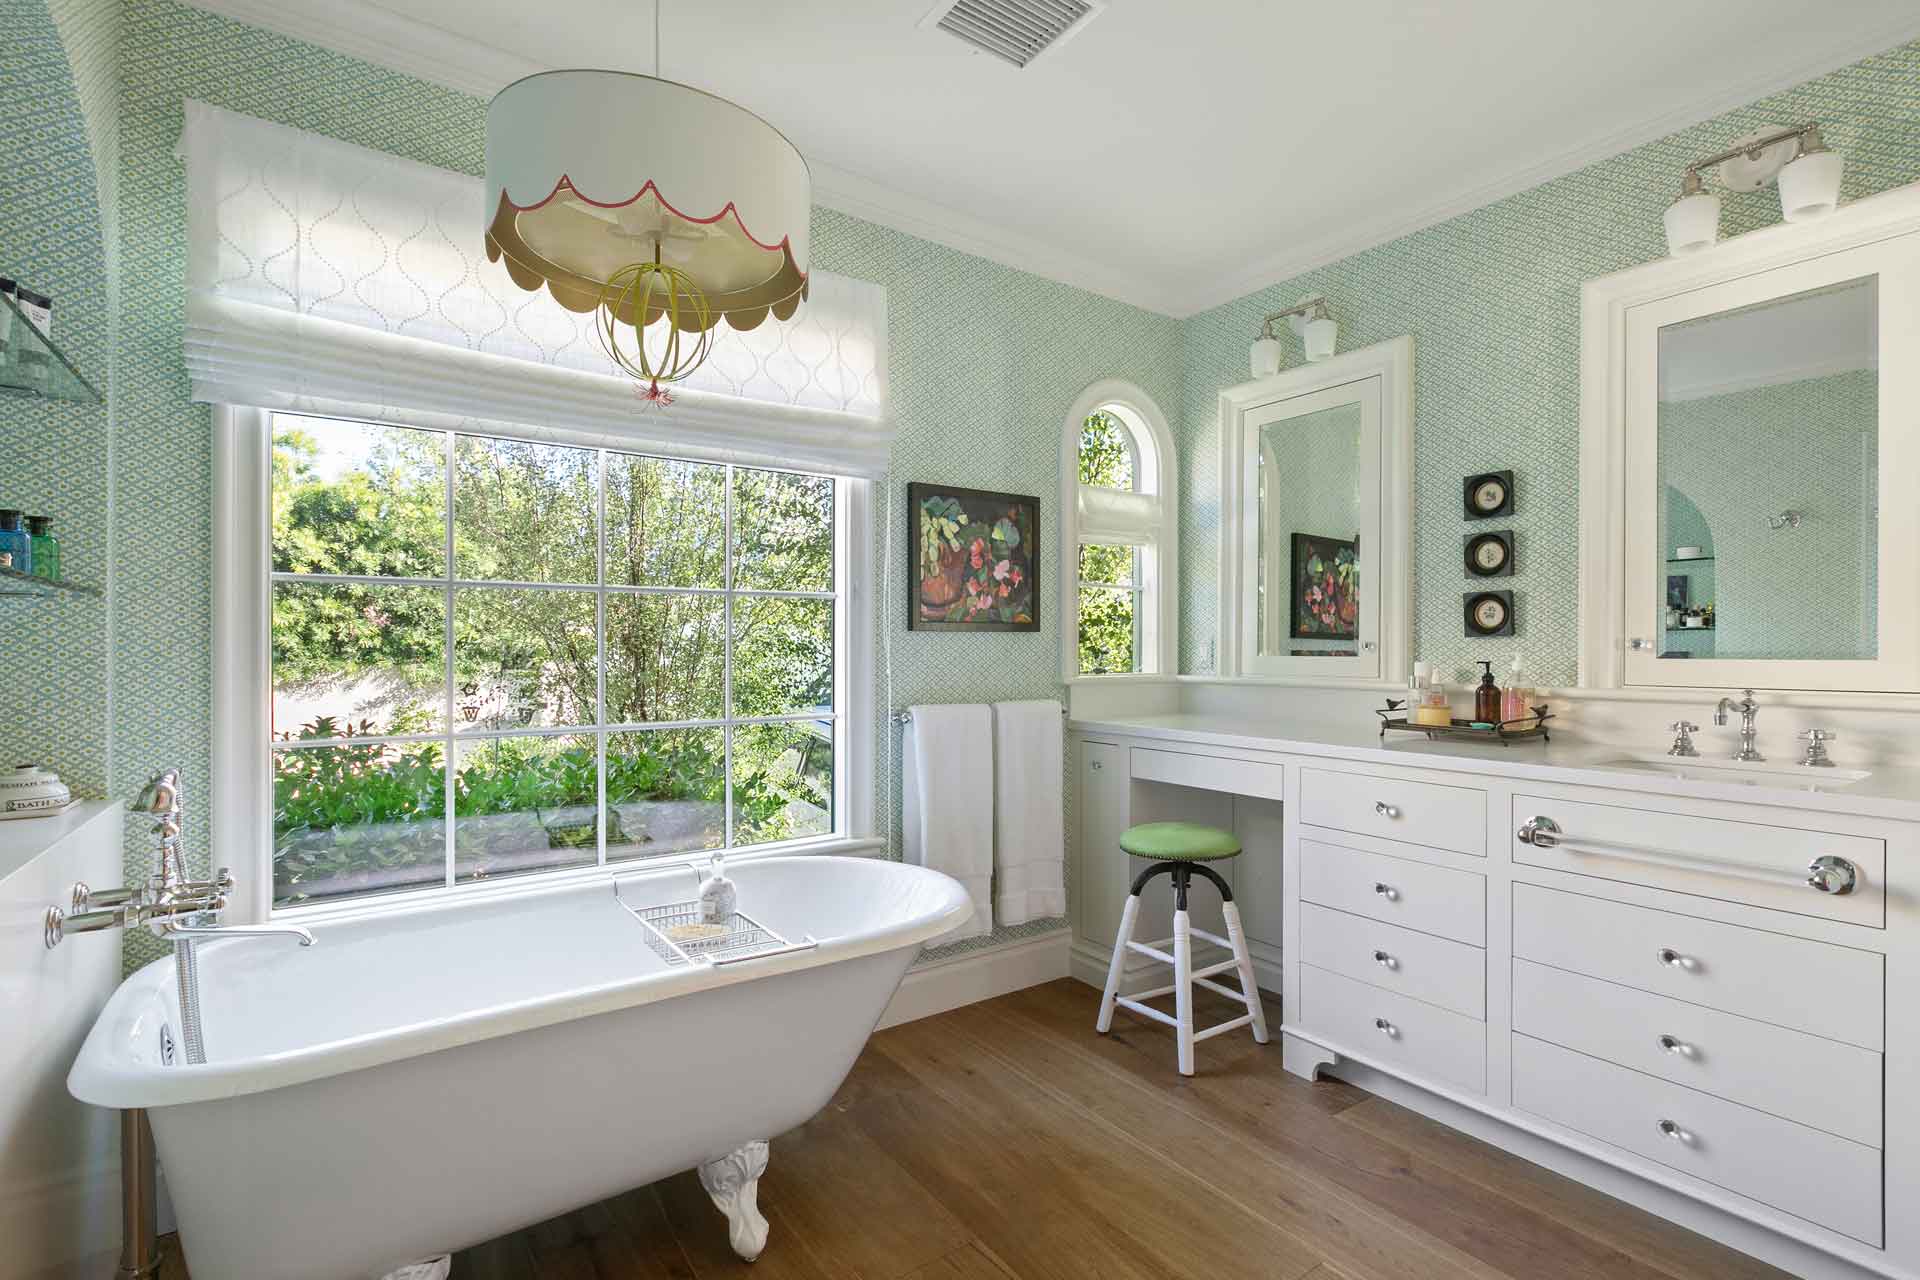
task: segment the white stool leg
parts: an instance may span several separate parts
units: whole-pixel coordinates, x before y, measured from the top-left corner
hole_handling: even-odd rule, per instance
[[[1175,963],[1175,989],[1179,1072],[1186,1076],[1194,1076],[1194,1030],[1190,920],[1187,910],[1177,910],[1174,915],[1173,951]]]
[[[1115,1002],[1124,968],[1128,943],[1131,939],[1141,898],[1136,894],[1130,894],[1126,900],[1114,946],[1108,974],[1096,1025],[1097,1032],[1104,1034],[1110,1031],[1115,1009]]]
[[[1252,1020],[1251,1025],[1255,1041],[1264,1045],[1269,1039],[1249,952],[1236,902],[1228,901],[1223,904],[1223,913],[1248,1013]]]

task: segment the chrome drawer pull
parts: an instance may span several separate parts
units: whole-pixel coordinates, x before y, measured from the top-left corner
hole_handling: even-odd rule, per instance
[[[1692,970],[1696,967],[1696,961],[1691,957],[1685,955],[1671,948],[1660,948],[1656,954],[1658,959],[1661,963],[1670,967]]]
[[[1667,1053],[1692,1059],[1696,1054],[1695,1047],[1670,1035],[1663,1034],[1657,1037],[1657,1044]]]
[[[1400,1033],[1396,1026],[1384,1018],[1376,1018],[1373,1025],[1390,1039],[1397,1039]]]
[[[1381,966],[1389,970],[1397,970],[1399,962],[1395,957],[1381,950],[1376,950],[1372,952],[1374,961]]]
[[[1389,819],[1396,819],[1400,817],[1400,809],[1383,801],[1376,801],[1373,809],[1376,814]]]
[[[1691,1146],[1695,1141],[1694,1135],[1689,1131],[1678,1124],[1668,1119],[1661,1119],[1657,1125],[1658,1130],[1665,1136],[1681,1144]]]
[[[1373,892],[1377,895],[1382,897],[1390,902],[1398,901],[1400,896],[1399,891],[1395,888],[1382,882],[1375,882],[1373,886]]]
[[[1592,845],[1569,838],[1551,817],[1535,816],[1520,827],[1515,836],[1520,843],[1541,849],[1562,849],[1571,854],[1605,857],[1658,866],[1733,876],[1781,886],[1810,887],[1836,897],[1852,893],[1859,883],[1857,867],[1847,859],[1825,854],[1810,862],[1805,873],[1781,871],[1742,862],[1677,851],[1638,848],[1628,845]]]

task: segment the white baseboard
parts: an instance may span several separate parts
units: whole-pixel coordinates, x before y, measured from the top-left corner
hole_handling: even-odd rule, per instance
[[[1067,976],[1070,930],[1062,929],[1029,939],[961,954],[909,970],[876,1028],[883,1029]]]

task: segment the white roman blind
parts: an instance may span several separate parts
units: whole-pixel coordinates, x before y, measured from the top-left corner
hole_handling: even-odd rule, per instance
[[[484,253],[483,180],[188,100],[180,153],[187,167],[189,256],[185,352],[195,400],[521,436],[874,477],[883,474],[893,434],[886,406],[886,289],[815,269],[808,300],[790,322],[769,319],[748,333],[720,324],[710,357],[662,409],[647,405],[601,351],[587,316],[565,310],[547,292],[525,293]]]
[[[1077,531],[1082,542],[1143,546],[1152,545],[1159,541],[1164,523],[1164,511],[1159,495],[1082,484],[1077,491]]]

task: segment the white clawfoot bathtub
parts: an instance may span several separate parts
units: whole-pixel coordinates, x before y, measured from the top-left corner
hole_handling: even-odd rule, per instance
[[[791,940],[812,935],[817,948],[722,965],[665,963],[607,882],[312,925],[317,945],[261,937],[203,943],[199,953],[206,1064],[164,1063],[163,1042],[178,1035],[179,1009],[171,958],[129,976],[100,1015],[69,1076],[74,1096],[103,1107],[146,1109],[195,1280],[331,1280],[379,1276],[418,1257],[450,1252],[694,1166],[728,1219],[734,1248],[751,1257],[766,1240],[754,1202],[767,1139],[810,1119],[838,1089],[922,943],[954,927],[972,908],[964,888],[941,874],[890,861],[818,856],[746,860],[730,865],[744,911]],[[620,877],[620,894],[631,904],[689,899],[696,876],[684,867]]]

